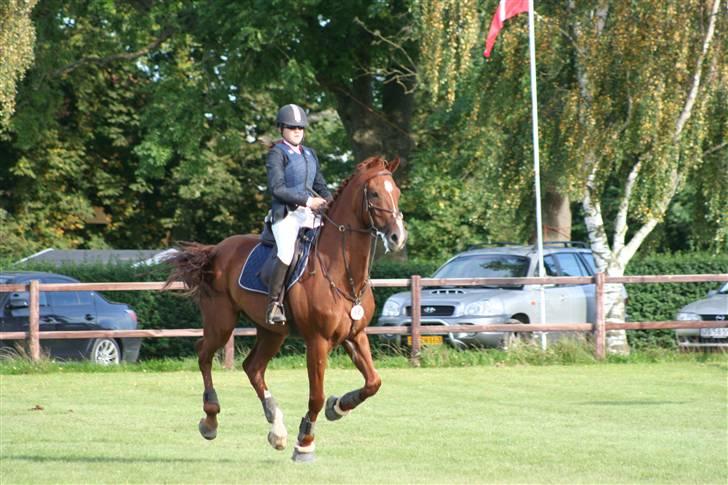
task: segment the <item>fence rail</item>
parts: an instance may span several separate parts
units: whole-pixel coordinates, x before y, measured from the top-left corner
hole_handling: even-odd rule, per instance
[[[425,278],[415,275],[408,279],[372,279],[372,287],[410,287],[412,294],[412,305],[411,326],[367,327],[366,333],[372,335],[407,335],[412,337],[411,358],[416,362],[419,357],[422,335],[450,333],[508,332],[591,332],[594,337],[596,358],[604,359],[606,351],[606,330],[635,330],[721,328],[728,328],[728,321],[654,321],[632,322],[605,322],[604,297],[605,285],[631,283],[669,283],[728,282],[728,274],[666,275],[650,275],[611,277],[599,272],[593,277],[467,278]],[[595,284],[595,323],[506,324],[480,325],[434,326],[421,325],[421,288],[429,286],[533,285],[577,284]],[[42,284],[34,279],[27,284],[0,285],[0,293],[29,291],[29,330],[17,332],[0,332],[0,340],[28,340],[32,360],[40,359],[40,339],[100,338],[126,338],[201,337],[203,329],[94,330],[90,331],[39,331],[40,291],[170,291],[187,289],[183,283],[177,282],[167,285],[162,282],[86,283]],[[234,356],[234,337],[257,335],[255,328],[236,328],[225,346],[225,367],[232,367]],[[689,347],[700,347],[706,345],[694,344]]]

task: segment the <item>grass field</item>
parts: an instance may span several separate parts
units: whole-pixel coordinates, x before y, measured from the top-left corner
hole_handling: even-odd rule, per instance
[[[332,424],[321,417],[317,425],[317,462],[308,466],[290,462],[291,447],[278,453],[265,442],[268,426],[259,403],[241,371],[216,371],[216,386],[222,405],[218,438],[208,443],[198,435],[197,422],[201,416],[201,382],[198,372],[55,373],[0,376],[0,484],[21,483],[691,483],[725,484],[728,480],[728,365],[722,361],[673,363],[396,369],[381,369],[383,384],[379,394],[342,420]],[[288,431],[293,439],[307,402],[307,381],[304,369],[269,371],[268,384],[285,412]],[[356,370],[331,368],[327,375],[327,392],[339,394],[362,385]]]

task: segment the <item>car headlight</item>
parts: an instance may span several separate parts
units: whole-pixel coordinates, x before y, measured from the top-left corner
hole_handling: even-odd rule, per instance
[[[399,316],[400,312],[400,305],[394,301],[388,300],[385,304],[382,311],[382,316],[387,317],[394,317]]]
[[[678,312],[676,316],[676,320],[684,321],[701,320],[701,319],[700,315],[692,312]]]
[[[497,300],[485,300],[471,303],[465,306],[464,315],[482,316],[499,315],[504,313],[502,302],[496,299]]]

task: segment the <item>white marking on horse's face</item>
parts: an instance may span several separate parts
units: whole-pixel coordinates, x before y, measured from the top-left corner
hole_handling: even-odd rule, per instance
[[[388,180],[384,180],[384,187],[389,195],[393,210],[395,214],[396,220],[396,224],[400,235],[406,234],[403,222],[403,216],[394,200],[393,194],[394,190],[394,186],[392,182]],[[390,250],[388,242],[385,237],[381,237],[384,241],[385,249],[386,253]]]

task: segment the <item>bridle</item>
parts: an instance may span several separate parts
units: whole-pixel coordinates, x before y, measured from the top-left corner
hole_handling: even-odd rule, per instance
[[[391,175],[391,173],[387,171],[383,171],[366,180],[364,185],[363,194],[364,202],[362,206],[366,205],[367,214],[370,222],[370,231],[374,231],[374,236],[384,236],[383,232],[375,226],[372,214],[372,210],[385,212],[393,215],[395,219],[402,220],[403,218],[403,213],[397,209],[389,209],[385,207],[374,205],[372,201],[369,197],[366,182],[372,178],[381,175]]]
[[[369,221],[369,227],[364,229],[356,228],[346,225],[339,224],[330,218],[326,212],[322,212],[322,216],[329,222],[335,226],[341,233],[350,232],[370,233],[374,237],[383,235],[382,229],[376,227],[372,214],[372,210],[385,212],[392,214],[395,218],[400,219],[404,218],[402,212],[396,209],[389,209],[385,207],[378,206],[374,204],[368,194],[367,184],[370,180],[379,176],[392,176],[391,172],[387,170],[383,170],[369,176],[363,180],[363,189],[362,193],[363,197],[361,212],[366,211]]]
[[[359,305],[362,297],[370,284],[370,273],[376,250],[375,240],[378,236],[384,238],[384,234],[381,229],[376,227],[371,211],[381,211],[391,214],[398,219],[402,219],[404,214],[396,208],[391,209],[374,204],[368,194],[367,184],[371,179],[381,176],[392,176],[391,172],[387,170],[382,170],[368,176],[363,181],[363,198],[360,211],[366,211],[369,221],[369,228],[355,228],[350,226],[336,223],[326,212],[322,212],[322,216],[335,227],[342,234],[342,254],[351,294],[347,293],[337,286],[329,274],[320,256],[318,240],[316,242],[315,252],[324,276],[333,290],[340,295],[350,301],[355,305]],[[349,262],[346,257],[347,237],[348,232],[367,233],[372,239],[370,246],[369,263],[365,280],[360,289],[356,292],[355,283],[350,268]]]

